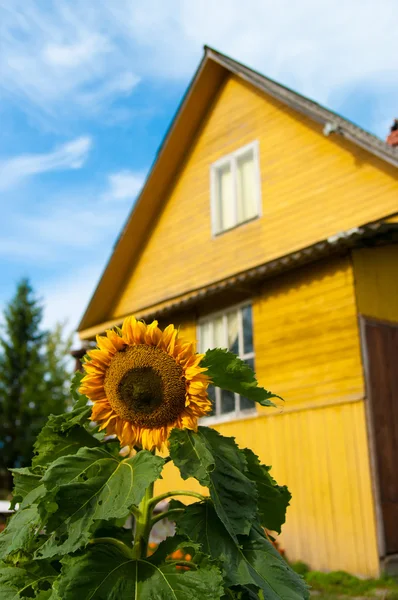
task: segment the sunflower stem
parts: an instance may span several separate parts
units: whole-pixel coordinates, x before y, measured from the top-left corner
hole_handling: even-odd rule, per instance
[[[146,558],[147,554],[149,537],[151,526],[151,507],[150,502],[153,497],[154,485],[153,482],[146,490],[144,497],[139,506],[139,513],[136,518],[136,526],[135,530],[134,543],[132,551],[133,558],[137,560],[141,558]]]
[[[154,516],[151,521],[151,527],[159,521],[166,518],[172,520],[173,520],[172,517],[179,514],[183,513],[185,509],[180,508],[176,508],[168,511],[165,511]]]
[[[90,539],[90,544],[110,544],[116,547],[127,557],[131,558],[132,554],[132,549],[130,548],[124,543],[120,540],[110,537],[101,537],[97,538]]]
[[[155,497],[152,497],[149,503],[151,509],[153,507],[162,500],[175,496],[189,496],[197,498],[203,501],[207,498],[201,494],[197,492],[185,490],[175,490],[166,492]]]

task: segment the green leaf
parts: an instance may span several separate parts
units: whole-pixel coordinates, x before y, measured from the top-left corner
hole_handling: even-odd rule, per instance
[[[9,469],[13,476],[14,485],[13,494],[13,498],[11,504],[11,508],[14,509],[16,504],[21,503],[24,499],[24,505],[27,506],[32,502],[32,492],[40,486],[43,473],[43,469],[39,467],[34,469],[26,467],[22,468]]]
[[[70,388],[71,395],[73,399],[73,400],[82,402],[82,399],[85,399],[85,403],[87,403],[87,397],[83,395],[78,391],[81,384],[82,380],[85,375],[86,374],[81,371],[75,371],[74,375],[72,376]]]
[[[61,457],[49,467],[43,481],[50,495],[39,506],[40,513],[47,518],[46,529],[51,534],[48,539],[36,553],[36,557],[45,558],[73,552],[88,542],[95,521],[104,521],[126,517],[132,505],[138,505],[144,496],[146,488],[160,476],[165,460],[147,451],[141,451],[133,457],[122,460],[114,456],[102,448],[81,448],[76,455]],[[57,503],[57,510],[50,515],[45,503],[50,501]]]
[[[251,586],[234,586],[228,589],[228,593],[221,600],[262,600],[265,598],[260,590],[261,596],[256,592],[254,586],[250,587]]]
[[[3,559],[12,554],[18,551],[23,551],[25,554],[31,552],[40,522],[40,518],[36,504],[28,508],[18,510],[11,518],[6,527],[0,535],[0,559]]]
[[[203,551],[212,557],[220,559],[223,563],[225,574],[225,582],[228,587],[238,585],[253,586],[262,591],[265,600],[302,600],[310,597],[305,583],[300,576],[293,572],[285,561],[266,538],[258,525],[253,526],[248,536],[239,536],[237,542],[231,537],[218,517],[211,501],[189,505],[184,514],[177,518],[177,533],[182,535],[189,536],[193,541],[201,544]]]
[[[270,467],[261,464],[257,456],[249,449],[243,449],[246,458],[248,470],[246,475],[256,484],[258,492],[258,507],[261,524],[271,531],[281,532],[281,527],[285,521],[287,507],[291,499],[291,494],[286,486],[278,486],[269,473]]]
[[[64,600],[88,599],[93,600],[119,600],[123,599],[156,600],[219,600],[223,592],[222,579],[220,573],[216,567],[212,566],[201,568],[196,571],[177,571],[174,565],[166,565],[158,566],[149,560],[134,560],[127,557],[116,548],[103,544],[97,544],[82,556],[66,557],[62,561],[64,565],[58,585],[58,595]]]
[[[187,554],[191,554],[195,563],[195,556],[201,549],[200,544],[196,544],[185,537],[187,536],[173,535],[175,536],[170,536],[160,543],[158,547],[150,559],[154,564],[159,565],[165,562],[166,558],[176,551],[179,550],[183,550]]]
[[[197,435],[189,430],[173,429],[169,437],[170,451],[171,458],[179,469],[183,479],[187,479],[190,477],[197,479],[202,486],[209,487],[211,482],[210,475],[214,470],[216,465],[216,460],[207,444],[206,439],[202,434],[202,428],[199,428]]]
[[[15,600],[28,597],[38,600],[43,600],[50,597],[52,590],[46,590],[56,578],[58,574],[49,564],[44,561],[37,563],[28,563],[21,567],[4,566],[0,568],[0,600]]]
[[[74,411],[69,413],[55,416],[51,415],[36,440],[34,448],[36,454],[32,461],[33,466],[41,465],[45,466],[62,456],[74,454],[82,447],[98,447],[102,444],[92,436],[82,427],[77,423],[85,418],[84,413],[79,408],[73,416]]]
[[[174,429],[170,436],[170,456],[180,471],[183,478],[194,477],[203,485],[208,487],[218,515],[231,535],[235,538],[239,534],[248,534],[256,514],[256,507],[257,492],[255,484],[246,475],[247,468],[245,455],[238,447],[233,438],[222,437],[216,430],[200,426],[197,433],[187,430]]]
[[[207,374],[210,378],[215,386],[237,393],[264,406],[276,406],[269,398],[281,398],[275,394],[259,386],[254,372],[250,366],[234,354],[224,349],[217,348],[207,351],[202,361],[200,366],[208,369]]]

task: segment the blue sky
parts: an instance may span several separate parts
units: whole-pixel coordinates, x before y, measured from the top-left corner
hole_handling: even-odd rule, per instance
[[[111,252],[112,247],[140,189],[165,132],[207,44],[310,97],[384,138],[394,117],[398,117],[398,54],[396,50],[396,27],[398,11],[397,0],[302,0],[294,5],[287,0],[202,0],[194,3],[190,0],[0,0],[0,204],[2,221],[0,239],[0,311],[13,294],[17,280],[27,275],[45,304],[45,326],[53,326],[57,320],[68,320],[70,329],[75,328]]]

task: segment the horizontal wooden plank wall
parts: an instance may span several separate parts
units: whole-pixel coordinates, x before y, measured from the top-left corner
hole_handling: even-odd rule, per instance
[[[358,249],[353,251],[353,260],[358,311],[362,315],[394,322],[398,322],[398,244],[391,244],[379,247]]]
[[[297,407],[322,405],[332,403],[362,399],[364,395],[364,387],[351,262],[348,258],[335,258],[304,267],[265,283],[253,306],[253,316],[255,327],[256,368],[259,376],[266,386],[286,398],[285,410],[291,410]]]
[[[342,569],[364,576],[378,575],[379,570],[371,479],[363,397],[364,391],[351,263],[347,258],[324,261],[267,283],[253,302],[254,332],[257,377],[261,384],[284,396],[285,404],[275,409],[259,409],[258,417],[220,424],[215,427],[225,435],[235,436],[239,445],[251,447],[265,463],[273,465],[273,473],[279,484],[287,484],[294,495],[280,542],[291,560],[305,560],[315,569]],[[156,485],[159,491],[170,487],[197,488],[195,481],[182,482],[173,466],[167,464],[167,476]],[[193,321],[185,325],[185,332],[195,338],[195,327]]]
[[[233,77],[228,80],[210,111],[171,191],[164,190],[166,202],[163,211],[154,217],[153,230],[139,257],[129,257],[133,270],[112,311],[105,320],[120,317],[151,306],[169,298],[296,250],[332,235],[397,211],[398,183],[396,170],[338,136],[324,137],[321,126],[270,99]],[[212,238],[210,216],[210,163],[254,140],[259,140],[263,217]]]

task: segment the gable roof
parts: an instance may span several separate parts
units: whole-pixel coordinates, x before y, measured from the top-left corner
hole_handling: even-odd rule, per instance
[[[324,134],[328,135],[334,133],[341,135],[355,144],[393,165],[398,166],[398,150],[376,136],[368,132],[334,112],[288,88],[209,47],[205,47],[205,56],[219,63],[231,72],[245,80],[264,92],[304,115],[325,126]]]
[[[144,186],[114,246],[112,254],[78,327],[79,332],[105,321],[116,299],[122,283],[133,265],[133,261],[149,234],[153,218],[158,212],[183,160],[189,150],[193,138],[200,126],[210,104],[226,79],[231,73],[298,112],[323,125],[325,135],[335,134],[342,136],[354,144],[392,165],[398,167],[398,148],[393,147],[328,109],[205,45],[203,58],[181,102],[158,151]]]

